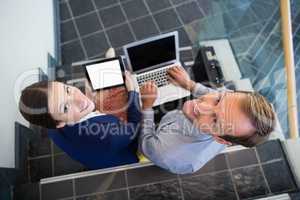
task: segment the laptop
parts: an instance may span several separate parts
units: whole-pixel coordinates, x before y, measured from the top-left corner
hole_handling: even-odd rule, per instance
[[[126,59],[130,69],[137,84],[140,86],[151,80],[155,82],[158,87],[158,95],[156,100],[153,106],[159,105],[186,97],[190,95],[190,92],[184,89],[169,82],[167,78],[167,69],[168,69],[176,65],[182,66],[179,59],[179,46],[178,33],[179,32],[175,31],[146,39],[128,44],[123,47]]]

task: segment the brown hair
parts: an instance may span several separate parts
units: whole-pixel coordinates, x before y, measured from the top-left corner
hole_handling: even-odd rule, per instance
[[[57,123],[56,119],[55,121],[49,112],[48,105],[48,87],[52,85],[50,84],[53,82],[47,81],[41,81],[43,82],[38,82],[31,85],[27,87],[22,91],[19,103],[19,109],[23,117],[28,121],[33,124],[48,128],[56,128]]]
[[[263,96],[256,92],[252,92],[236,91],[242,93],[247,96],[243,97],[241,108],[243,111],[249,118],[256,131],[251,135],[247,137],[238,137],[226,135],[220,137],[224,139],[235,144],[239,144],[248,147],[252,147],[258,144],[262,143],[267,140],[270,134],[275,128],[275,114],[271,104],[266,100]]]

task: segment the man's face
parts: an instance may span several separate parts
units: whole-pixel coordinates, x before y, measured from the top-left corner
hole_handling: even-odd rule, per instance
[[[202,96],[196,99],[185,102],[183,108],[183,112],[189,120],[190,120],[202,131],[208,134],[210,134],[218,138],[218,136],[228,135],[240,137],[244,136],[246,137],[251,135],[255,130],[250,120],[244,113],[241,108],[241,103],[245,97],[245,94],[241,93],[227,92],[221,93],[217,92],[215,93],[210,93]]]
[[[94,103],[81,92],[78,88],[58,82],[54,82],[51,84],[51,88],[49,88],[49,95],[48,104],[49,110],[51,114],[54,119],[61,123],[56,127],[58,128],[62,127],[67,124],[74,123],[78,121],[85,116],[93,111],[95,107]]]

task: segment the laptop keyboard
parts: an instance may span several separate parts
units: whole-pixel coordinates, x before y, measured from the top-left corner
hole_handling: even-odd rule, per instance
[[[169,68],[164,68],[158,71],[152,72],[150,72],[146,73],[137,77],[137,81],[139,85],[140,86],[149,81],[155,81],[156,85],[159,87],[164,86],[169,84],[167,76],[167,69]]]

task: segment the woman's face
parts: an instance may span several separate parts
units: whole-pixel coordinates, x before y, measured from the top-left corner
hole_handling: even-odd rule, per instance
[[[49,91],[48,104],[49,110],[53,118],[57,121],[60,121],[56,128],[61,128],[67,124],[71,124],[77,122],[82,118],[93,111],[95,108],[95,104],[77,88],[75,87],[58,82],[53,82],[50,86]]]

